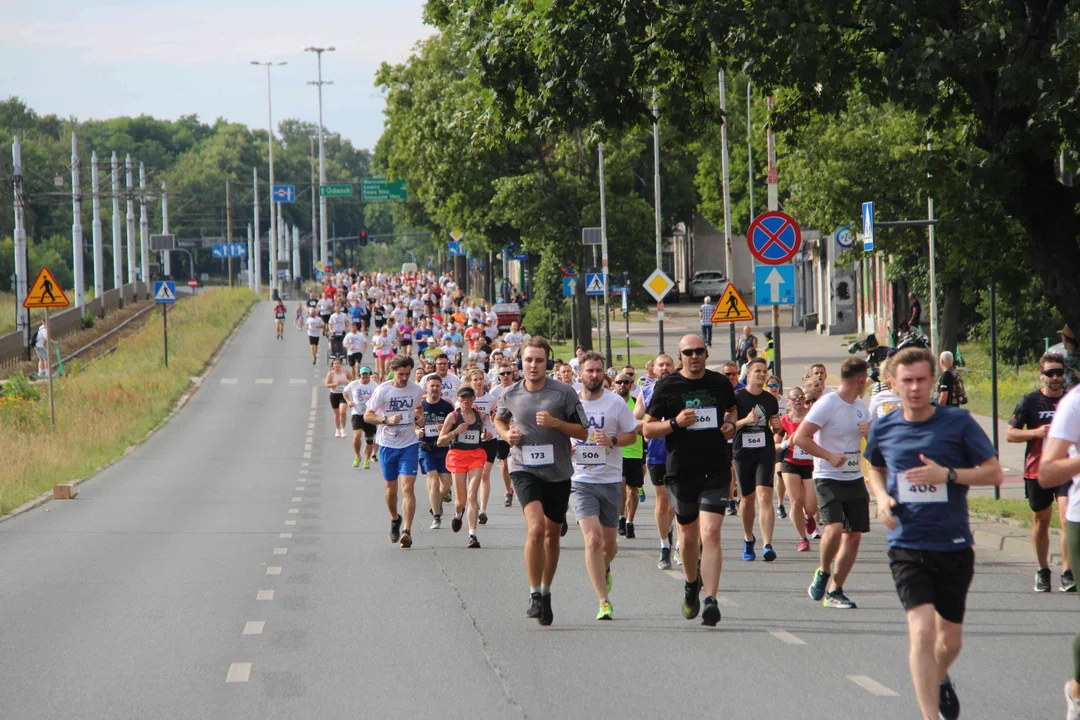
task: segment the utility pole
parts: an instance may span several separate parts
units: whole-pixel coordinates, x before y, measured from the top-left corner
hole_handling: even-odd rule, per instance
[[[166,183],[162,181],[161,189],[162,234],[169,234],[168,209]],[[167,250],[163,252],[163,274],[166,279],[172,277],[171,260],[171,251]]]
[[[72,150],[71,161],[73,216],[72,234],[73,248],[73,264],[75,307],[80,308],[80,315],[85,315],[85,292],[83,246],[83,231],[81,223],[81,206],[80,163],[77,151],[77,138],[73,132],[71,146]]]
[[[602,141],[598,146],[599,161],[600,204],[601,214],[601,268],[604,284],[604,295],[603,302],[604,306],[605,346],[606,363],[608,367],[612,366],[612,353],[610,337],[610,316],[609,300],[610,296],[608,247],[606,215],[606,203],[603,148]]]
[[[769,121],[767,125],[768,193],[768,211],[778,211],[778,177],[776,163],[775,136],[773,130],[773,124],[774,96],[770,95],[767,100],[769,115]],[[773,353],[774,361],[773,373],[781,379],[781,338],[779,322],[779,305],[772,305],[772,325],[774,345]]]
[[[30,346],[30,311],[21,307],[28,293],[27,241],[25,221],[24,194],[21,149],[17,136],[15,136],[12,147],[13,165],[14,229],[14,243],[16,286],[16,328],[24,333],[29,360]]]
[[[122,238],[120,205],[119,165],[117,155],[113,152],[111,158],[112,219],[113,274],[114,288],[119,289],[123,284],[123,269]]]
[[[233,241],[233,226],[230,182],[227,178],[225,185],[226,195],[227,241],[230,245],[230,250],[227,261],[228,265],[229,285],[231,289],[234,285],[233,259],[231,251],[231,244]]]
[[[253,259],[253,233],[251,223],[247,224],[247,286],[254,291],[255,285]]]
[[[265,62],[251,61],[251,65],[265,66],[267,70],[268,126],[269,179],[271,194],[271,208],[273,208],[273,188],[275,180],[273,156],[273,145],[274,137],[272,117],[271,72],[272,66],[283,66],[288,62]],[[272,300],[277,286],[276,262],[277,258],[277,222],[275,214],[271,210],[270,217],[270,230],[269,234],[270,256],[270,274],[268,281]]]
[[[257,296],[261,296],[262,279],[261,274],[261,246],[260,223],[259,192],[258,175],[257,168],[253,168],[253,173],[254,191],[253,240],[252,255],[249,259],[249,266],[253,267],[254,283],[253,288]]]
[[[940,345],[939,323],[936,288],[936,263],[934,211],[934,203],[933,198],[928,198],[928,218],[931,222],[928,228],[929,238],[929,269],[930,289],[931,351],[934,358],[939,357]]]
[[[660,163],[660,149],[658,127],[658,111],[657,94],[654,89],[653,96],[653,113],[654,117],[653,128],[654,162],[654,196],[656,269],[662,269],[662,245]],[[664,325],[663,314],[658,312],[658,337],[659,353],[664,355]],[[629,362],[629,350],[626,361]]]
[[[324,48],[311,46],[303,50],[316,53],[318,65],[318,81],[309,81],[308,85],[316,85],[318,90],[318,106],[319,180],[320,186],[326,184],[324,144],[324,131],[322,105],[322,85],[334,83],[330,81],[323,81],[321,73],[321,57],[324,52],[332,52],[336,50],[333,46]],[[320,221],[320,259],[326,266],[328,259],[328,223],[326,209],[326,198],[320,195],[319,203]]]
[[[100,201],[99,172],[98,158],[95,150],[92,154],[91,170],[92,174],[92,242],[95,297],[101,299],[105,291],[104,284],[104,268],[102,227]],[[101,304],[101,312],[104,316],[105,309],[103,301],[99,300]]]
[[[133,201],[133,168],[130,154],[127,154],[125,162],[126,178],[126,220],[128,275],[128,283],[133,285],[136,281],[136,271],[137,265],[135,247],[135,219]]]
[[[721,122],[722,178],[726,264],[725,271],[728,282],[733,282],[733,272],[734,268],[732,240],[730,193],[730,174],[727,135],[727,126],[725,70],[719,70],[719,83],[720,105],[722,115]],[[730,358],[736,358],[736,336],[734,323],[727,323],[729,330]],[[720,303],[720,298],[717,298],[717,307]]]
[[[294,285],[301,279],[300,231],[298,226],[292,225],[292,278]]]
[[[149,224],[146,207],[146,175],[144,162],[139,162],[139,169],[140,178],[139,182],[140,220],[140,251],[142,280],[148,294],[152,288],[149,271]]]
[[[311,211],[311,222],[312,244],[311,250],[312,256],[312,278],[315,279],[316,265],[318,262],[318,244],[317,240],[319,229],[317,217],[317,199],[315,165],[315,156],[314,143],[318,136],[309,136],[310,145],[311,193],[312,202]]]

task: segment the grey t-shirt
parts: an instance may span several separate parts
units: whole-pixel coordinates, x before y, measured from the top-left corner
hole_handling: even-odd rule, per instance
[[[505,390],[498,401],[498,417],[513,424],[522,434],[521,445],[511,446],[509,457],[509,468],[511,472],[528,472],[545,481],[568,481],[573,473],[571,439],[557,429],[536,426],[536,413],[546,411],[556,419],[580,424],[585,428],[586,416],[578,396],[569,385],[548,379],[540,390],[534,391],[525,390],[524,381],[519,381]]]

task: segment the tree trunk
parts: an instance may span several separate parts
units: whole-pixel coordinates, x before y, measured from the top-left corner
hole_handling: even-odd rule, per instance
[[[584,272],[582,270],[575,281],[577,286],[576,295],[574,299],[576,318],[578,343],[588,351],[593,349],[592,338],[592,321],[590,297],[585,294]]]
[[[958,338],[959,322],[962,302],[963,284],[959,282],[953,282],[943,285],[943,301],[939,323],[939,351],[945,351],[956,352]]]

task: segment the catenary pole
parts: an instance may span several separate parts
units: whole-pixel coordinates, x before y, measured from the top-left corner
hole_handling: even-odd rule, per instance
[[[255,286],[254,274],[253,235],[252,225],[248,222],[247,227],[247,261],[246,265],[247,275],[247,284],[250,289],[254,290]]]
[[[273,153],[274,137],[272,115],[271,70],[272,66],[282,66],[288,62],[267,62],[251,61],[251,65],[265,66],[267,71],[268,134],[268,150],[269,180],[271,195],[270,231],[268,239],[270,255],[268,283],[272,299],[275,290],[278,288],[276,268],[277,252],[277,219],[273,210],[273,192],[275,180]]]
[[[662,225],[660,171],[660,150],[658,126],[658,111],[657,94],[654,89],[653,98],[653,114],[654,118],[653,127],[654,171],[654,188],[655,260],[657,269],[662,269]],[[658,347],[660,355],[664,353],[664,322],[662,314],[658,313]]]
[[[75,307],[80,308],[80,314],[85,315],[85,292],[83,238],[83,230],[81,222],[81,200],[80,163],[77,151],[77,136],[72,132],[71,149],[72,147],[71,162],[73,214],[72,234],[73,250],[73,266]]]
[[[100,200],[99,167],[96,152],[92,152],[91,167],[92,193],[92,245],[95,297],[101,299],[105,291],[102,226]],[[102,315],[105,309],[103,301],[99,299]]]
[[[137,265],[135,245],[135,226],[133,180],[133,167],[130,154],[127,154],[125,161],[126,183],[126,228],[128,275],[128,284],[134,284],[136,280]]]
[[[161,203],[162,225],[162,233],[168,235],[169,231],[168,209],[166,183],[162,181],[161,188]],[[171,259],[171,251],[167,250],[163,252],[163,274],[165,278],[172,278]]]
[[[21,307],[28,293],[28,280],[27,241],[25,217],[23,176],[21,156],[21,147],[17,136],[15,136],[12,144],[13,166],[14,231],[14,242],[16,285],[16,328],[25,335],[25,343],[29,354],[30,340],[30,311]]]
[[[721,148],[722,170],[722,184],[724,216],[725,252],[725,272],[728,282],[733,282],[733,272],[734,268],[733,257],[731,212],[730,199],[730,175],[727,134],[726,90],[725,70],[719,70],[719,88],[721,115]],[[727,323],[729,330],[730,358],[736,358],[736,336],[734,323]],[[717,308],[720,303],[720,298],[716,298]]]
[[[254,194],[253,225],[253,242],[252,255],[249,259],[249,263],[253,269],[254,281],[254,289],[257,295],[261,297],[262,279],[261,273],[262,269],[260,223],[259,192],[258,173],[256,167],[253,171]]]
[[[769,120],[767,126],[768,196],[768,211],[778,211],[778,180],[775,141],[773,125],[774,96],[770,95],[768,101]],[[781,370],[781,336],[779,322],[779,305],[772,305],[773,354],[774,360],[773,374],[782,379]]]
[[[117,156],[113,151],[111,158],[112,221],[113,276],[114,288],[120,289],[123,284],[122,224],[120,212],[120,203],[119,164]]]
[[[604,288],[603,307],[604,305],[605,348],[606,362],[608,367],[612,366],[612,354],[610,336],[610,311],[609,300],[610,296],[609,267],[606,212],[606,200],[604,166],[603,142],[598,146],[601,222],[601,260]]]
[[[149,270],[149,223],[146,205],[146,174],[144,162],[139,162],[139,193],[140,215],[140,264],[142,281],[148,293],[151,288]]]
[[[311,47],[304,48],[308,52],[313,52],[317,54],[318,80],[307,83],[316,85],[318,90],[318,133],[319,155],[319,181],[320,187],[326,183],[324,142],[324,131],[322,97],[322,85],[334,83],[330,81],[323,81],[321,71],[321,58],[323,53],[336,51],[334,47]],[[320,194],[319,202],[320,224],[319,230],[320,244],[320,260],[327,266],[328,260],[328,223],[326,198]]]

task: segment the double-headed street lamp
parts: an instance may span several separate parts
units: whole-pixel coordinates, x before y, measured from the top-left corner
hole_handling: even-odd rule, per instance
[[[323,81],[321,74],[321,57],[323,52],[334,52],[336,47],[320,47],[308,46],[304,51],[316,53],[318,60],[318,81],[308,81],[308,85],[316,85],[318,89],[318,101],[319,105],[318,116],[319,170],[319,179],[320,187],[326,183],[323,132],[322,97],[322,85],[334,83],[330,81]],[[328,262],[328,224],[326,212],[326,198],[322,195],[320,189],[319,211],[320,217],[320,259],[326,266]]]
[[[273,137],[274,137],[272,115],[271,88],[270,71],[273,66],[283,66],[288,62],[269,62],[251,61],[251,65],[265,66],[267,70],[268,120],[269,141],[268,145],[269,161],[269,180],[271,192],[269,245],[270,255],[269,268],[270,266],[269,286],[272,297],[274,290],[278,288],[277,269],[277,233],[276,208],[274,204],[273,191],[274,182]],[[256,256],[256,267],[261,263],[261,258]],[[258,193],[257,186],[253,192]],[[258,238],[254,240],[257,246]]]

